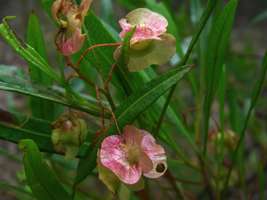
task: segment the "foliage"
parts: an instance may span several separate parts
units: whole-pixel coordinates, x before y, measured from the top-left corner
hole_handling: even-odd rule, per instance
[[[0,139],[17,144],[23,154],[23,160],[0,148],[0,154],[21,163],[24,167],[23,174],[27,180],[18,180],[17,186],[1,181],[0,187],[15,195],[18,200],[33,199],[43,200],[64,199],[111,199],[114,195],[120,199],[155,199],[154,191],[160,187],[165,199],[171,198],[178,199],[219,199],[238,198],[234,195],[239,191],[245,197],[257,190],[262,200],[265,194],[266,159],[260,157],[266,153],[266,103],[261,93],[266,93],[265,82],[267,66],[267,55],[252,60],[245,57],[240,57],[234,52],[231,38],[239,3],[239,0],[210,0],[205,4],[199,0],[192,0],[176,8],[172,0],[135,0],[101,0],[100,9],[102,14],[95,14],[92,7],[87,13],[79,27],[85,35],[85,40],[81,49],[71,56],[64,56],[57,51],[59,59],[51,61],[48,55],[50,48],[55,47],[54,41],[44,42],[46,35],[38,13],[32,12],[28,18],[26,38],[20,40],[9,24],[10,20],[17,20],[13,17],[5,17],[0,25],[0,37],[28,64],[26,73],[20,66],[10,66],[0,63],[0,90],[8,94],[12,93],[26,96],[25,109],[28,114],[22,114],[15,106],[0,110]],[[131,124],[150,132],[166,148],[168,159],[168,172],[158,181],[144,180],[145,189],[136,193],[136,188],[119,183],[115,177],[116,185],[109,185],[114,194],[102,191],[107,189],[97,189],[98,185],[96,173],[107,169],[97,169],[97,154],[102,142],[107,136],[120,134],[124,127]],[[129,11],[137,8],[144,7],[160,14],[168,20],[169,25],[166,31],[176,38],[172,51],[176,46],[176,52],[172,59],[164,65],[152,65],[136,72],[130,72],[127,67],[132,55],[142,56],[146,51],[138,51],[151,42],[151,38],[138,47],[134,54],[132,41],[136,32],[142,30],[136,24],[121,41],[117,22],[118,18],[113,13],[116,7]],[[60,30],[56,36],[62,34],[64,22],[54,23],[51,13],[52,0],[40,0],[39,3],[50,18],[54,28]],[[82,125],[87,134],[82,133],[78,126],[74,136],[64,138],[64,132],[71,134],[76,121],[86,121],[87,125]],[[64,158],[64,149],[72,148],[74,142],[76,158],[69,160]],[[55,138],[51,139],[55,130],[59,130],[54,135],[64,139],[64,146],[58,150]],[[252,19],[251,26],[265,19],[266,11]],[[105,177],[101,174],[99,179],[113,179],[113,175]],[[165,55],[161,48],[157,50],[157,54]],[[70,117],[60,121],[66,112]],[[249,184],[250,178],[255,184],[252,188]],[[161,43],[161,40],[154,40],[153,44]],[[251,145],[258,146],[255,151]],[[256,67],[262,61],[261,68]],[[153,56],[148,59],[159,59]],[[81,141],[80,135],[84,136]]]

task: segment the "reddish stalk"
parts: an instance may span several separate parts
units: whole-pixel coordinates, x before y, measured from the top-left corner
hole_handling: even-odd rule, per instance
[[[119,42],[115,43],[109,43],[97,44],[90,47],[85,50],[82,54],[77,62],[76,66],[79,66],[82,61],[87,54],[96,48],[101,47],[114,47],[122,45],[122,42]]]
[[[112,66],[110,71],[109,72],[108,79],[105,81],[104,86],[105,90],[107,90],[108,92],[109,88],[109,83],[111,82],[113,73],[117,65],[116,64],[115,62]]]
[[[105,129],[105,122],[104,117],[105,113],[105,109],[101,101],[100,93],[99,90],[98,86],[95,86],[96,93],[96,97],[100,108],[101,108],[101,118],[100,116],[101,120],[101,126],[102,128],[100,129]]]

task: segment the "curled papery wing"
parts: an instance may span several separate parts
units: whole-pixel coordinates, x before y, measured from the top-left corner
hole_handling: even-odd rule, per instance
[[[136,165],[130,165],[126,158],[126,152],[124,151],[123,144],[124,146],[122,137],[117,135],[113,135],[108,137],[104,139],[101,145],[100,154],[100,160],[103,166],[104,166],[110,170],[123,182],[131,185],[137,183],[141,177],[142,173],[142,170],[140,166]]]
[[[66,33],[61,33],[58,37],[56,41],[57,41],[57,46],[59,51],[65,56],[69,56],[79,51],[82,47],[84,43],[86,36],[83,34],[82,34],[80,29],[76,29],[74,33],[72,33],[68,38]]]
[[[59,20],[59,16],[60,14],[65,15],[67,15],[68,12],[72,11],[75,7],[72,1],[70,0],[55,0],[52,5],[51,9],[51,13],[53,18],[58,21]]]
[[[140,8],[135,10],[131,12],[124,18],[119,21],[119,23],[122,29],[122,30],[119,37],[124,38],[126,34],[130,31],[135,27],[136,29],[134,34],[132,38],[131,39],[131,45],[145,41],[150,40],[160,40],[160,36],[166,32],[167,30],[168,23],[166,19],[162,16],[157,13],[153,12],[148,9],[144,8]]]
[[[119,24],[122,29],[122,30],[119,35],[120,35],[121,38],[124,38],[128,32],[130,32],[133,27],[132,26],[132,25],[127,22],[127,19],[123,18],[119,20]]]
[[[149,43],[144,43],[150,40],[144,40],[141,42],[136,42],[128,52],[129,56],[128,64],[128,68],[130,72],[134,72],[142,70],[148,67],[153,64],[158,65],[162,65],[168,63],[169,60],[175,55],[176,51],[176,41],[175,37],[170,34],[166,33],[160,36],[160,40],[153,40]],[[137,50],[135,49],[140,49],[140,46],[142,49],[142,45],[144,47],[142,51]]]
[[[58,16],[57,16],[60,9],[62,5],[62,0],[55,0],[52,5],[51,10],[52,17],[56,20],[58,20]]]
[[[143,25],[137,25],[136,28],[135,32],[132,38],[131,39],[131,45],[132,45],[137,42],[139,42],[145,40],[160,39],[159,35],[153,31],[150,27]],[[119,23],[122,29],[122,30],[120,33],[120,37],[123,38],[125,37],[127,33],[131,31],[134,26],[133,26],[127,22],[128,21],[124,18],[120,20]]]
[[[146,8],[138,8],[140,9],[136,9],[129,13],[125,18],[127,19],[128,23],[132,25],[133,26],[141,26],[146,27],[150,29],[154,32],[154,34],[159,36],[167,31],[168,22],[166,18],[163,16]]]
[[[149,133],[145,131],[143,131],[144,134],[141,145],[143,150],[152,162],[153,164],[153,169],[146,173],[143,175],[149,178],[158,178],[164,174],[166,172],[167,168],[167,164],[166,160],[167,160],[166,154],[164,149],[161,145],[157,144],[155,138]]]

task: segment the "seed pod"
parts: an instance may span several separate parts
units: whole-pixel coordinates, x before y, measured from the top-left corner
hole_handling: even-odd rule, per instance
[[[63,114],[53,125],[54,128],[52,134],[52,142],[56,151],[60,153],[63,153],[67,159],[71,159],[75,158],[79,150],[79,148],[85,140],[86,139],[87,131],[87,125],[84,119],[82,119],[79,113],[71,112],[67,114]]]

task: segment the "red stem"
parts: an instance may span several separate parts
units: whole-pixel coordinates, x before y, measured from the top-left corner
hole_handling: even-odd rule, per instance
[[[77,66],[79,66],[82,60],[83,60],[86,55],[87,54],[94,49],[100,47],[110,47],[119,46],[123,44],[120,42],[116,42],[118,43],[109,43],[97,44],[90,47],[85,50],[80,57],[76,65]]]

